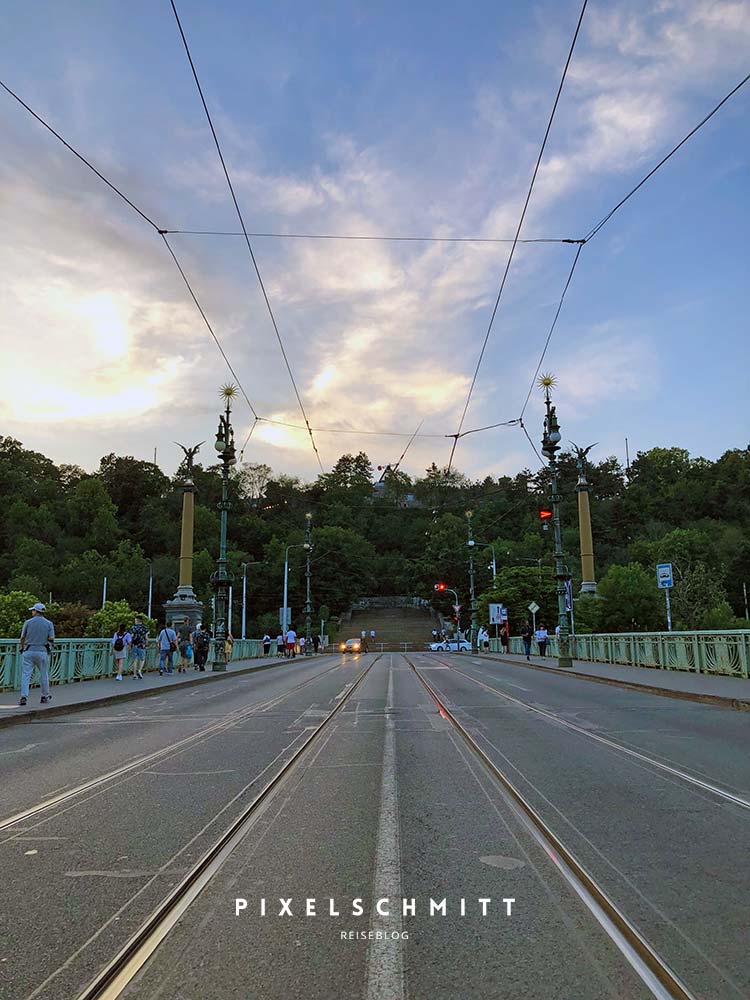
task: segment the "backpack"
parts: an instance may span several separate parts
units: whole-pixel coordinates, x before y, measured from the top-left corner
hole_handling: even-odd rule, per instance
[[[198,631],[194,636],[195,649],[202,652],[208,645],[206,633],[202,631]]]
[[[124,645],[122,637],[118,635],[115,640],[114,645],[114,651],[123,651]]]

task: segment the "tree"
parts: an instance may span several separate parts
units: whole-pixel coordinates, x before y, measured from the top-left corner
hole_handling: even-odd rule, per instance
[[[14,590],[0,595],[0,638],[19,638],[24,621],[32,616],[28,609],[39,600],[38,596],[32,592]]]
[[[56,636],[60,638],[80,638],[85,636],[90,619],[93,613],[93,609],[80,603],[64,603],[55,608],[53,620]]]
[[[541,583],[537,567],[512,566],[501,568],[498,572],[493,586],[487,591],[479,596],[478,603],[480,623],[487,623],[489,619],[488,604],[493,603],[503,604],[508,610],[510,627],[512,632],[516,631],[522,623],[532,619],[527,607],[533,600],[541,607],[536,617],[537,623],[545,622],[549,628],[553,628],[558,619],[556,584],[548,569],[543,573]]]
[[[120,531],[117,521],[117,510],[100,478],[89,477],[76,484],[67,497],[66,508],[68,529],[83,540],[87,548],[97,549],[102,552],[108,552],[119,541]]]
[[[266,488],[272,476],[272,470],[270,466],[264,463],[244,463],[236,473],[237,487],[240,497],[254,504],[264,496]]]
[[[625,566],[613,565],[598,583],[598,592],[603,601],[601,620],[602,631],[608,632],[627,631],[658,631],[664,628],[665,620],[662,602],[654,574],[648,572],[635,562]]]
[[[86,633],[87,637],[103,637],[110,638],[122,623],[129,629],[132,625],[135,614],[141,614],[144,624],[148,627],[152,638],[158,633],[158,625],[156,620],[132,609],[126,600],[107,601],[103,607],[92,614],[88,622]]]

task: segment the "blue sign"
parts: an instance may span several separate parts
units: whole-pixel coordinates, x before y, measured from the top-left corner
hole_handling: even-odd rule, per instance
[[[659,589],[668,589],[673,587],[673,571],[671,563],[666,563],[662,564],[658,564],[656,568],[657,574],[657,581]]]

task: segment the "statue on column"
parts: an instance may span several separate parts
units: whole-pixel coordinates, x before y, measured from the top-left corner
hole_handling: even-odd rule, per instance
[[[186,478],[192,481],[192,475],[195,455],[197,454],[204,441],[190,448],[183,445],[178,442],[173,442],[176,444],[183,450],[185,457],[183,464],[184,464],[186,472]]]

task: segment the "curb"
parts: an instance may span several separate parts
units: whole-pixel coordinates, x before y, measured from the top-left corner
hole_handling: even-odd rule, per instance
[[[617,686],[623,688],[670,698],[708,704],[739,711],[750,711],[750,700],[741,699],[712,694],[676,690],[614,678],[596,676],[567,668],[550,667],[521,660],[516,660],[511,657],[484,656],[483,659],[501,663],[508,663],[557,675],[572,676],[586,681]]]
[[[10,716],[0,717],[0,728],[21,723],[35,721],[42,718],[74,712],[80,712],[113,704],[156,695],[160,696],[166,691],[180,690],[197,685],[245,675],[282,666],[277,660],[270,662],[226,672],[208,672],[205,678],[197,677],[163,688],[138,689],[109,695],[93,700],[63,705],[54,705],[49,708],[41,708]],[[323,654],[322,658],[331,654]]]

